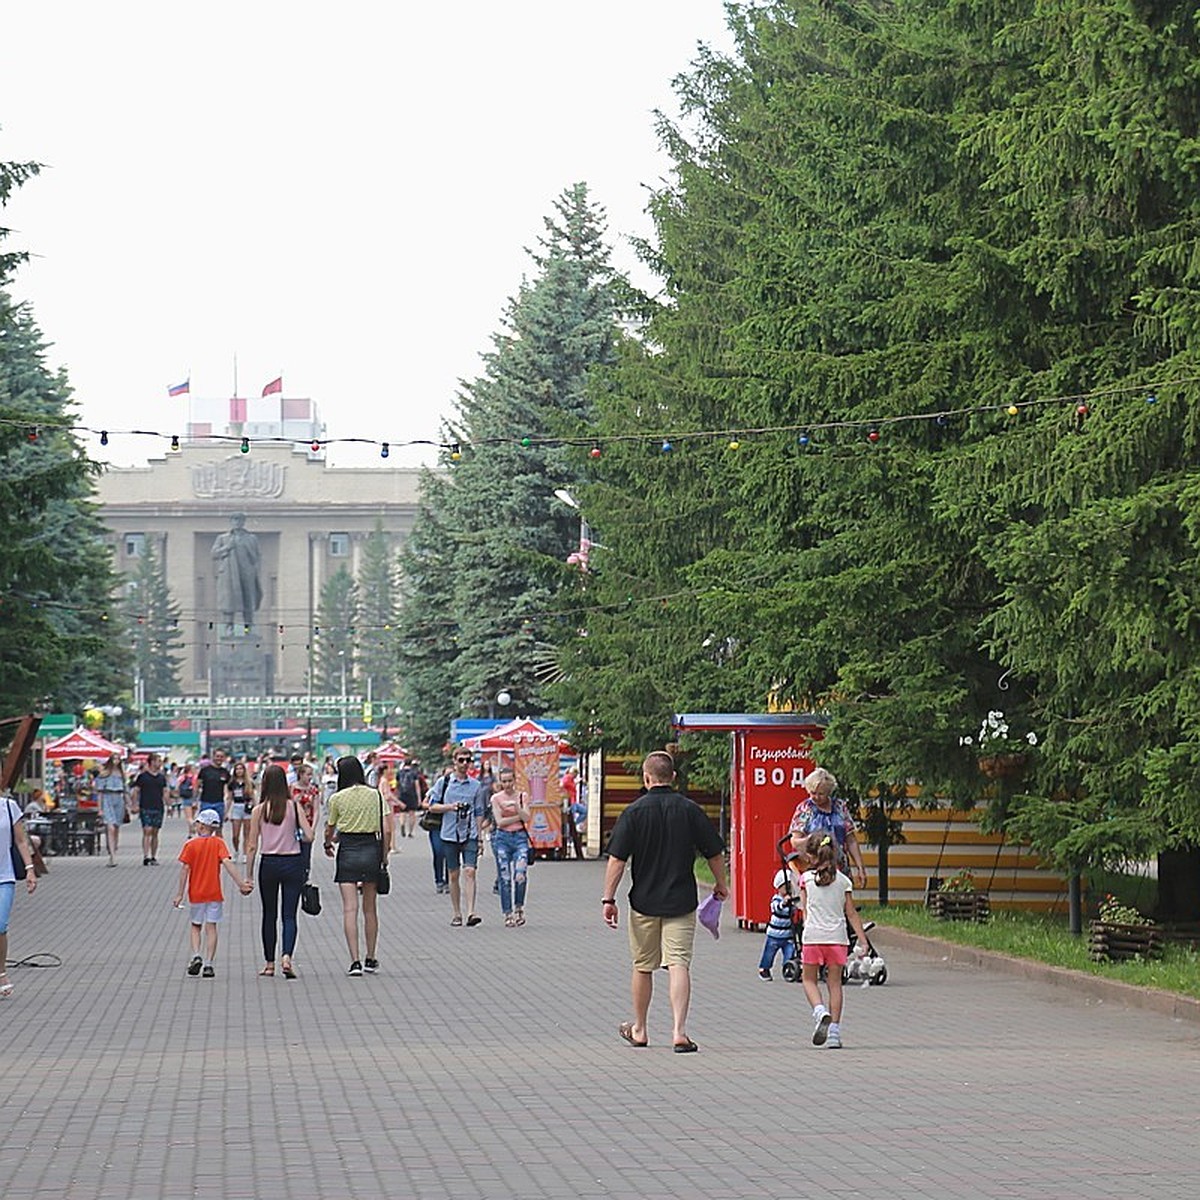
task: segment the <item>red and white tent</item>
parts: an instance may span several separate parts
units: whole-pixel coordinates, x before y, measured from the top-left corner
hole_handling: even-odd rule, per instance
[[[376,759],[380,762],[394,762],[406,760],[410,757],[410,752],[395,742],[389,742],[379,747],[376,751]]]
[[[43,749],[43,756],[46,760],[59,761],[74,759],[105,759],[114,754],[124,759],[126,753],[124,748],[83,727],[78,727],[71,733],[47,743]]]
[[[493,751],[512,750],[518,743],[536,738],[545,738],[554,739],[558,736],[528,718],[517,718],[487,733],[463,740],[464,747],[473,751]],[[572,748],[568,742],[557,737],[558,750],[562,753],[572,753]]]

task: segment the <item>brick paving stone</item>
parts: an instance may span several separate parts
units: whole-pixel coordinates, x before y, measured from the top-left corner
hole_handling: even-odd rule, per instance
[[[55,859],[33,900],[19,894],[11,924],[10,957],[59,955],[57,969],[13,968],[16,995],[0,1004],[7,1045],[0,1165],[6,1200],[367,1197],[470,1198],[765,1197],[812,1184],[837,1197],[1040,1197],[1048,1195],[1195,1197],[1200,1145],[1193,1131],[1200,1085],[1200,1026],[886,944],[890,982],[847,992],[843,1050],[832,1059],[809,1043],[811,1024],[800,986],[757,980],[761,935],[726,927],[719,942],[699,933],[691,1030],[702,1051],[689,1057],[671,1054],[665,972],[657,978],[648,1050],[631,1050],[615,1034],[629,1010],[626,937],[600,922],[601,863],[537,863],[532,869],[526,927],[503,929],[489,859],[481,866],[480,927],[451,930],[448,898],[434,895],[426,840],[405,840],[393,863],[394,893],[382,899],[381,974],[350,980],[330,862],[316,856],[325,912],[300,919],[296,982],[260,978],[259,901],[228,892],[215,980],[187,978],[187,915],[171,909],[183,825],[171,819],[164,830],[163,866],[143,869],[135,836],[112,871],[102,857]]]

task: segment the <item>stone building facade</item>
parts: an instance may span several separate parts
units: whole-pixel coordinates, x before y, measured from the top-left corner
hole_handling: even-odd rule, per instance
[[[311,637],[324,583],[343,565],[357,578],[366,541],[380,522],[395,551],[410,532],[417,509],[420,469],[379,467],[328,467],[321,453],[295,443],[257,443],[244,455],[234,443],[196,440],[144,467],[108,469],[96,484],[101,517],[113,536],[117,568],[133,574],[147,544],[153,544],[180,612],[185,647],[180,679],[183,696],[303,694],[307,690]],[[256,541],[261,600],[252,625],[227,626],[218,607],[214,544],[233,527],[236,514],[245,514],[244,528]]]

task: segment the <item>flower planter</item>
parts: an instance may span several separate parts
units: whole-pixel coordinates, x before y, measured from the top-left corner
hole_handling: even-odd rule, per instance
[[[1090,922],[1089,951],[1091,959],[1095,961],[1120,961],[1138,958],[1147,959],[1163,957],[1164,935],[1162,928],[1156,925],[1129,925],[1095,920]]]
[[[1009,752],[982,756],[977,759],[978,768],[982,774],[992,779],[1015,778],[1023,774],[1027,763],[1027,755],[1021,753]]]
[[[932,915],[939,920],[985,922],[990,919],[990,904],[988,894],[980,891],[956,891],[936,890],[929,897],[929,908]]]

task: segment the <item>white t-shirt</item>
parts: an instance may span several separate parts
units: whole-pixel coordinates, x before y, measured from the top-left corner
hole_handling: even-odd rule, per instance
[[[0,883],[15,882],[11,850],[14,840],[13,827],[16,822],[22,819],[24,815],[18,805],[10,797],[0,797]]]
[[[845,896],[852,893],[852,880],[838,871],[833,880],[825,886],[820,886],[812,869],[804,872],[801,883],[804,909],[803,943],[821,945],[839,944],[848,945],[848,936],[845,917]]]

